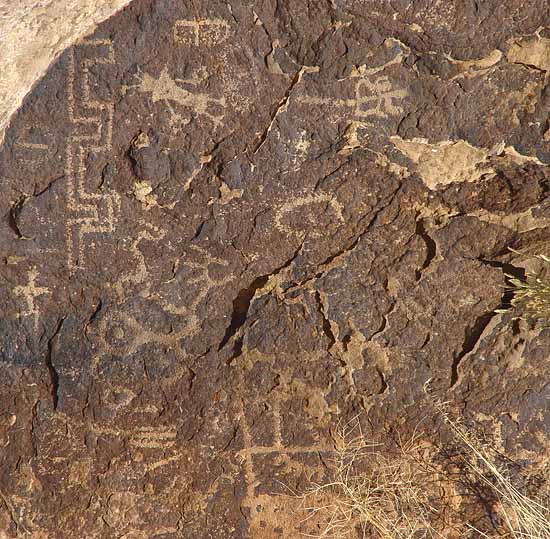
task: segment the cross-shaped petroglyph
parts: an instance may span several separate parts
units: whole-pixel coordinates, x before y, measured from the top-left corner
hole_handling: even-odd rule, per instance
[[[219,18],[213,18],[209,19],[185,20],[179,20],[175,22],[173,30],[173,35],[175,43],[179,45],[194,46],[201,46],[211,47],[220,44],[226,40],[229,35],[230,30],[230,26],[228,22]]]
[[[34,323],[35,333],[37,333],[40,312],[36,304],[35,300],[39,297],[46,294],[50,294],[51,290],[45,287],[37,286],[36,281],[39,273],[35,268],[31,268],[28,274],[28,280],[26,285],[22,286],[23,285],[16,286],[13,290],[15,295],[22,296],[27,308],[20,312],[18,316],[32,316]]]
[[[184,88],[180,84],[192,86],[196,86],[202,82],[206,76],[203,71],[198,77],[194,77],[187,79],[172,79],[165,66],[157,79],[146,73],[142,75],[139,87],[140,91],[151,94],[153,102],[164,101],[167,105],[172,115],[178,117],[181,121],[181,115],[177,114],[172,107],[171,102],[192,110],[195,113],[208,119],[214,124],[214,128],[218,128],[224,118],[225,97],[218,98],[214,98],[205,93],[194,93]],[[209,111],[213,109],[221,109],[221,112],[217,114]],[[188,118],[183,123],[189,123]]]
[[[89,75],[90,66],[114,64],[115,58],[112,43],[108,40],[84,40],[79,46],[70,51],[68,63],[68,113],[73,129],[66,148],[65,174],[67,179],[67,226],[66,235],[69,269],[85,266],[85,255],[90,250],[84,239],[89,235],[108,234],[114,232],[120,205],[120,197],[115,191],[99,192],[90,189],[88,183],[87,157],[91,154],[107,153],[111,151],[114,105],[91,98]],[[77,64],[77,55],[80,60]]]
[[[243,448],[236,454],[241,460],[246,488],[242,506],[250,509],[251,518],[250,529],[254,533],[262,529],[266,535],[274,530],[264,528],[265,525],[284,530],[285,537],[289,537],[296,533],[295,526],[300,523],[300,518],[274,522],[270,522],[270,507],[279,503],[282,498],[270,492],[268,487],[262,487],[260,476],[263,467],[269,464],[271,458],[302,471],[310,475],[321,470],[324,465],[315,466],[304,461],[304,457],[333,454],[334,449],[330,444],[318,442],[310,445],[289,445],[283,439],[284,415],[281,411],[283,407],[283,403],[289,399],[288,389],[297,382],[290,369],[279,366],[276,357],[264,356],[254,351],[246,359],[246,364],[255,359],[263,363],[266,370],[272,369],[278,376],[278,387],[270,392],[265,406],[271,413],[270,426],[262,432],[262,444],[254,439],[251,417],[245,396],[239,402],[239,426],[242,436]],[[247,388],[246,372],[243,368],[240,375],[240,387]],[[318,356],[314,353],[306,358],[313,362]],[[259,512],[258,507],[263,508]]]

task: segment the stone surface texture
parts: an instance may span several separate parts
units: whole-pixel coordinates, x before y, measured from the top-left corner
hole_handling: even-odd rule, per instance
[[[10,118],[20,105],[34,83],[42,77],[52,62],[65,49],[81,37],[94,30],[95,26],[129,3],[130,0],[0,0],[0,90],[0,143],[1,143]]]
[[[537,467],[548,463],[550,427],[550,330],[494,311],[509,301],[504,274],[521,275],[550,244],[550,94],[549,90],[550,16],[546,1],[350,1],[135,0],[58,58],[12,117],[0,154],[0,537],[51,539],[294,538],[311,531],[283,494],[329,474],[335,426],[359,414],[367,415],[373,431],[410,433],[422,419],[428,443],[435,440],[437,423],[423,389],[430,378],[433,393],[497,433],[504,453]],[[53,38],[39,71],[66,41]]]

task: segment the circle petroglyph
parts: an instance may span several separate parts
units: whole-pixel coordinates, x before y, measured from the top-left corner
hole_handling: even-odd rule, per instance
[[[494,1],[496,22],[490,23],[478,12],[469,14],[476,22],[465,29],[443,7],[408,9],[375,1],[285,2],[135,0],[59,57],[13,117],[0,150],[0,295],[0,437],[10,449],[0,456],[0,536],[58,538],[287,538],[322,532],[321,517],[302,519],[298,501],[287,494],[331,476],[336,426],[364,413],[374,430],[411,432],[422,418],[431,426],[424,387],[429,379],[434,394],[479,418],[493,418],[505,449],[534,460],[548,448],[548,389],[544,381],[550,332],[513,324],[512,316],[502,312],[506,274],[519,275],[548,244],[550,138],[546,134],[550,105],[545,95],[549,14],[533,5],[522,18],[506,16]]]

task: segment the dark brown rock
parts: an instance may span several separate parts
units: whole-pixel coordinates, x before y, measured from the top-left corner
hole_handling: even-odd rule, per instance
[[[549,330],[520,324],[494,309],[508,305],[504,274],[522,275],[531,255],[548,250],[550,153],[546,64],[548,12],[545,2],[487,2],[476,8],[457,2],[393,2],[391,10],[382,2],[182,2],[138,0],[102,25],[93,36],[66,51],[23,104],[8,130],[0,154],[0,530],[7,537],[69,538],[294,537],[305,529],[279,494],[326,475],[336,424],[364,412],[374,430],[412,431],[419,420],[433,414],[423,389],[430,378],[435,394],[497,430],[507,453],[535,464],[547,458],[550,421],[547,373]]]

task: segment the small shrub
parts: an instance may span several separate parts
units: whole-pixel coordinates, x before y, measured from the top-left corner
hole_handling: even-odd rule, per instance
[[[513,293],[511,304],[511,308],[520,312],[518,318],[528,321],[542,320],[550,324],[550,279],[541,277],[532,272],[528,272],[525,281],[507,274],[509,282],[509,287]],[[550,258],[544,255],[537,255],[537,258],[547,265],[550,272]]]

